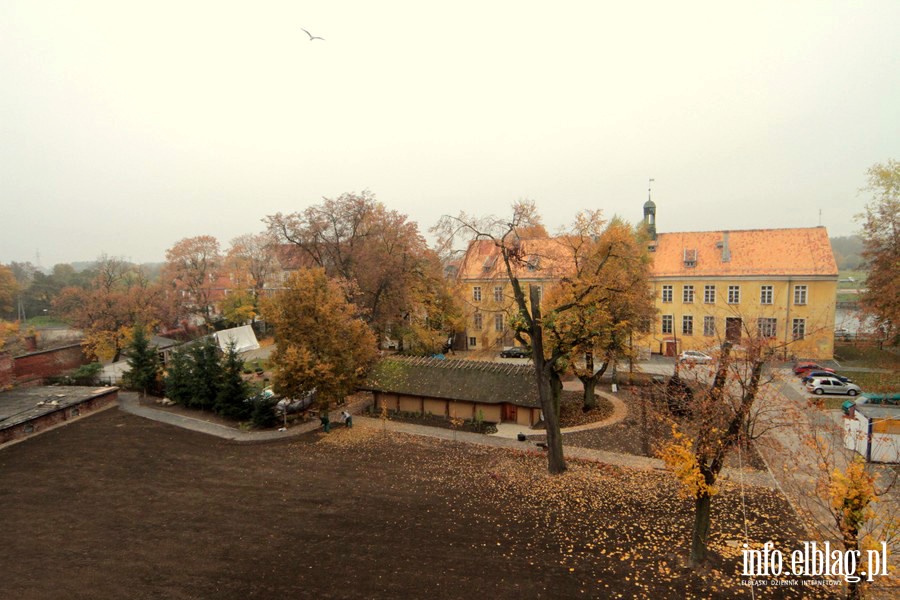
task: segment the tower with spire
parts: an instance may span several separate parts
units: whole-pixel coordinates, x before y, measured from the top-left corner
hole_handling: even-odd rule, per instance
[[[650,178],[648,186],[648,201],[643,205],[644,221],[651,236],[651,239],[655,241],[657,239],[656,224],[656,206],[651,197],[651,190],[654,179]]]

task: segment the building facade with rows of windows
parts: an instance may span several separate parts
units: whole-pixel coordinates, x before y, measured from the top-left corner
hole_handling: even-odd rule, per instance
[[[655,204],[649,200],[644,206],[645,222],[653,238],[650,248],[652,258],[651,281],[655,293],[657,314],[647,335],[633,341],[639,355],[658,354],[673,356],[685,350],[712,351],[726,338],[739,345],[743,339],[767,338],[779,356],[818,359],[832,359],[838,271],[825,227],[694,232],[656,233]],[[457,274],[466,311],[465,347],[470,350],[498,350],[515,344],[508,322],[512,306],[512,292],[499,251],[489,239],[471,242]],[[565,248],[555,239],[521,240],[527,261],[517,272],[527,298],[529,285],[546,291],[570,270]]]
[[[768,340],[779,356],[824,359],[832,358],[838,271],[825,227],[694,232],[655,233],[655,205],[649,200],[644,209],[645,219],[655,239],[650,246],[653,259],[652,277],[658,313],[651,332],[640,342],[646,351],[673,356],[684,350],[709,350],[720,345],[724,338],[738,344],[747,339],[760,338]]]
[[[460,284],[460,296],[466,317],[466,327],[463,346],[468,350],[498,351],[516,344],[508,322],[514,306],[513,293],[500,252],[491,240],[476,240],[471,242],[459,267],[457,277]],[[524,265],[514,267],[527,299],[530,287],[538,287],[539,296],[568,271],[567,252],[557,240],[550,238],[536,239],[525,239],[521,241],[522,251],[526,258]]]

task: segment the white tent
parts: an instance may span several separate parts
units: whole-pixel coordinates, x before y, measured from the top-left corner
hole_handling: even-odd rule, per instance
[[[243,326],[225,330],[214,333],[213,335],[218,345],[222,351],[226,351],[229,345],[233,343],[238,353],[241,353],[261,348],[252,329],[248,324]]]

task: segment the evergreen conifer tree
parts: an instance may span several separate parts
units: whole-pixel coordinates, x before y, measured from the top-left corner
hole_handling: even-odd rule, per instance
[[[174,352],[166,370],[165,387],[166,397],[179,404],[186,406],[193,406],[192,400],[193,388],[192,384],[193,372],[193,361],[190,353],[185,350],[179,350]]]
[[[201,410],[214,407],[222,380],[222,366],[219,359],[219,349],[214,339],[209,335],[193,345],[191,350],[192,366],[191,389],[192,393],[190,406],[199,407]]]
[[[241,419],[249,418],[252,408],[252,404],[246,401],[249,395],[249,387],[242,377],[244,363],[235,348],[235,344],[230,343],[222,359],[221,372],[221,380],[215,404],[215,412],[228,418]]]
[[[151,346],[143,324],[138,323],[135,327],[132,341],[128,349],[128,363],[130,370],[125,376],[125,382],[128,387],[140,391],[143,397],[150,391],[157,391],[161,369],[160,361],[155,347]]]

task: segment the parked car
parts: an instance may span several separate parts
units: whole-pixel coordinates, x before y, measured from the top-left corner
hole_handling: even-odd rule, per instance
[[[529,349],[522,347],[511,347],[503,349],[500,353],[500,357],[505,358],[527,358],[531,356],[531,352]]]
[[[821,369],[820,365],[814,362],[807,361],[796,362],[793,368],[793,373],[799,375],[803,371],[813,369]]]
[[[842,382],[838,379],[831,377],[815,377],[806,386],[807,391],[817,395],[828,394],[845,394],[851,396],[855,396],[861,393],[861,388],[855,384]]]
[[[802,379],[802,378],[806,377],[809,373],[814,371],[827,373],[829,377],[835,373],[834,369],[829,368],[817,365],[798,370],[800,371],[795,370],[795,374]]]
[[[832,371],[816,370],[806,371],[801,383],[805,384],[816,377],[833,377],[838,379],[845,383],[853,383],[850,378],[837,374]]]
[[[702,364],[709,363],[713,361],[712,357],[702,352],[693,350],[686,350],[679,354],[678,359],[679,363],[693,363]]]

